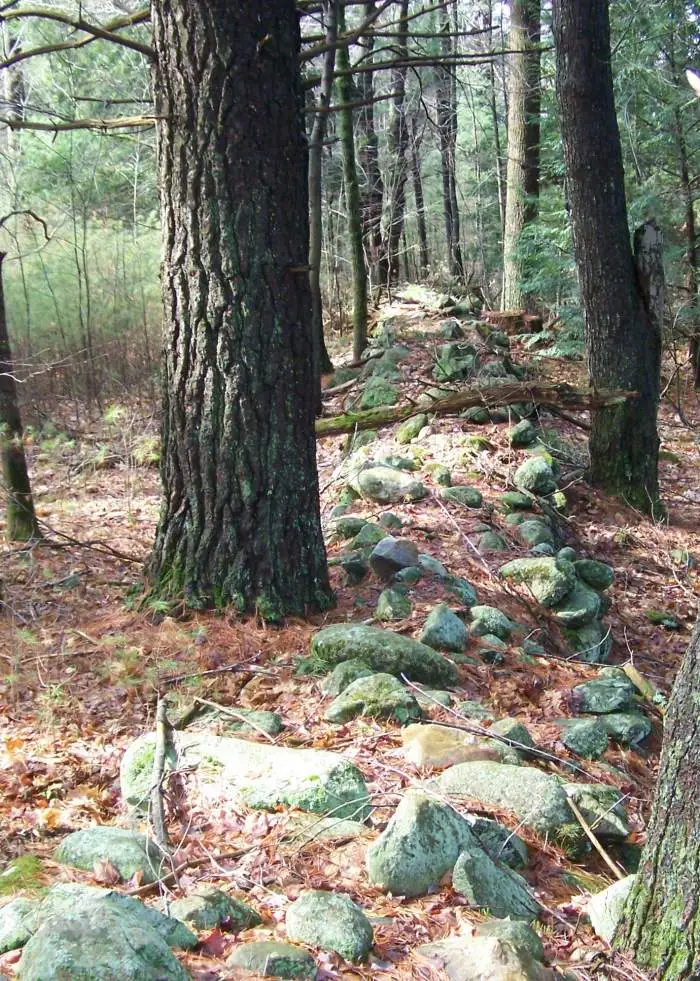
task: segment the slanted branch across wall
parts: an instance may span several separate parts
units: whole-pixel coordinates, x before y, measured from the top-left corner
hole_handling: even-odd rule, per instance
[[[517,403],[532,402],[545,408],[590,410],[617,405],[638,397],[638,392],[621,390],[599,390],[572,387],[566,384],[519,383],[467,389],[426,403],[409,403],[350,413],[316,420],[316,436],[321,437],[348,433],[358,430],[372,429],[402,421],[420,413],[443,415],[456,414],[465,409],[479,406],[491,409]]]

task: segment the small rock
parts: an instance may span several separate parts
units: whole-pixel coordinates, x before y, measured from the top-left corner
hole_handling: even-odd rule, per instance
[[[517,522],[517,534],[524,545],[531,548],[541,544],[547,544],[554,547],[556,543],[554,534],[549,526],[541,518],[530,518]],[[511,515],[510,517],[516,517],[516,515]]]
[[[508,940],[494,936],[482,936],[478,935],[470,937],[463,935],[439,941],[419,947],[417,953],[435,967],[445,972],[450,981],[555,981],[560,976],[534,959],[526,947],[520,947]]]
[[[0,954],[24,947],[38,926],[36,914],[41,902],[18,897],[0,908]]]
[[[440,604],[433,609],[427,619],[420,636],[420,641],[428,646],[441,650],[460,652],[464,650],[468,641],[468,632],[463,622],[444,604]]]
[[[552,468],[545,460],[540,457],[535,456],[523,462],[516,470],[513,480],[515,485],[519,490],[541,496],[545,496],[554,492],[557,488],[556,482]]]
[[[527,419],[523,419],[514,427],[510,430],[509,437],[509,443],[514,448],[521,448],[529,445],[534,442],[537,438],[538,433],[536,427]]]
[[[589,586],[596,590],[604,591],[610,587],[614,580],[614,571],[611,566],[597,560],[585,559],[580,559],[573,564],[577,575]]]
[[[554,546],[547,542],[541,542],[533,547],[530,551],[531,555],[539,557],[542,556],[553,557],[555,553]]]
[[[601,604],[599,594],[577,578],[571,591],[560,601],[551,606],[552,612],[557,619],[568,628],[575,628],[584,626],[596,620],[601,613]]]
[[[475,700],[465,700],[455,705],[455,711],[460,715],[481,721],[492,721],[493,717],[489,710],[480,702]]]
[[[472,624],[471,631],[474,636],[482,636],[486,634],[492,634],[504,641],[508,640],[514,629],[514,625],[505,614],[493,607],[481,605],[471,607]]]
[[[496,863],[502,863],[514,869],[526,867],[529,861],[529,856],[526,844],[519,836],[497,821],[479,816],[467,814],[466,818],[480,845]]]
[[[412,724],[401,731],[403,754],[407,760],[417,766],[441,769],[472,760],[485,760],[500,761],[500,756],[497,750],[488,744],[488,740],[482,739],[461,730],[428,724]]]
[[[419,567],[424,574],[436,577],[440,579],[445,579],[449,576],[446,567],[438,560],[426,553],[421,553],[418,559]]]
[[[520,744],[517,748],[522,756],[521,747],[535,748],[535,744],[528,730],[518,719],[506,717],[493,723],[488,731]]]
[[[388,530],[400,530],[403,526],[403,522],[401,518],[392,512],[383,512],[378,519],[378,524],[382,527]]]
[[[470,608],[473,607],[477,600],[477,593],[473,586],[466,580],[462,578],[454,576],[450,576],[445,581],[445,589],[459,599],[463,606]]]
[[[450,469],[440,464],[428,465],[428,470],[431,475],[434,482],[439,486],[445,488],[450,488],[452,481],[452,475]]]
[[[340,557],[339,563],[346,575],[347,584],[351,586],[359,584],[367,575],[370,567],[368,563],[359,552],[354,552],[345,554]]]
[[[205,886],[197,889],[194,894],[174,901],[170,904],[170,915],[199,931],[210,930],[220,926],[235,933],[260,924],[262,920],[255,911],[240,901],[230,897],[220,890]]]
[[[338,664],[324,682],[322,688],[325,695],[336,696],[343,691],[354,681],[361,678],[370,676],[373,672],[366,662],[356,658],[345,661]]]
[[[467,846],[461,853],[453,870],[453,889],[467,898],[470,904],[489,911],[492,915],[502,918],[509,917],[531,921],[538,917],[541,908],[530,892],[525,880],[514,871],[505,866],[498,866],[480,846],[472,847]]]
[[[423,571],[420,566],[409,566],[394,573],[393,582],[407,586],[415,585],[422,577]]]
[[[566,720],[562,725],[561,741],[571,751],[581,757],[594,760],[600,759],[608,748],[608,734],[604,725],[596,719],[584,719],[580,720]]]
[[[335,521],[332,526],[333,534],[339,539],[347,539],[354,538],[368,522],[363,518],[351,515],[343,515]]]
[[[383,504],[404,501],[415,501],[423,499],[427,494],[427,490],[423,484],[410,475],[386,466],[374,466],[360,471],[356,478],[357,488],[362,497]]]
[[[467,822],[449,806],[416,791],[411,791],[403,797],[383,833],[369,848],[367,854],[367,869],[370,883],[394,895],[411,897],[423,895],[433,886],[437,885],[444,874],[452,869],[465,845],[473,841],[473,836]]]
[[[556,557],[563,560],[574,563],[577,559],[577,555],[574,549],[569,547],[563,547],[556,553]]]
[[[476,509],[482,507],[483,499],[481,492],[475,488],[464,486],[456,486],[454,487],[444,487],[440,492],[440,496],[442,500],[461,505],[468,508]]]
[[[590,899],[586,907],[586,911],[596,934],[604,940],[610,942],[620,921],[627,898],[636,880],[636,875],[630,875],[598,893]]]
[[[526,949],[535,961],[544,961],[544,948],[538,935],[521,920],[494,919],[475,925],[476,936],[497,938],[505,941],[518,949]]]
[[[563,599],[574,587],[576,580],[574,569],[571,563],[548,557],[516,559],[501,567],[499,574],[503,578],[526,586],[539,604],[550,608]]]
[[[601,674],[597,678],[574,687],[573,692],[573,699],[578,711],[587,713],[598,714],[621,712],[635,707],[636,703],[635,699],[636,689],[621,670],[613,669],[611,673],[606,675]]]
[[[368,381],[359,402],[359,409],[366,410],[386,406],[391,406],[396,404],[399,398],[399,389],[394,385],[373,374],[373,375]]]
[[[366,522],[354,538],[351,544],[351,549],[358,550],[364,548],[373,547],[383,540],[386,536],[386,530],[369,522]]]
[[[376,619],[381,621],[398,620],[403,619],[411,615],[412,605],[405,588],[395,586],[385,589],[380,595],[378,599],[375,615]]]
[[[564,630],[564,635],[572,652],[577,655],[576,660],[592,662],[606,662],[612,648],[612,638],[610,628],[596,621],[578,628]]]
[[[449,319],[442,321],[438,324],[438,331],[441,337],[450,340],[456,340],[461,338],[464,336],[464,332],[459,322],[456,318],[449,318]]]
[[[337,953],[347,961],[361,962],[367,959],[373,943],[373,929],[364,912],[348,897],[331,892],[318,890],[305,890],[289,908],[286,915],[286,929],[290,939]]]
[[[422,717],[422,712],[414,696],[391,674],[374,674],[365,678],[360,678],[350,684],[334,701],[325,712],[324,718],[333,723],[340,724],[358,716],[383,717],[391,717],[402,723]]]
[[[578,807],[587,823],[600,839],[623,840],[628,836],[630,830],[622,797],[616,789],[608,786],[570,783],[566,785],[566,793]]]
[[[233,950],[226,963],[228,967],[239,968],[267,977],[315,981],[316,976],[316,966],[313,957],[303,949],[292,945],[273,941],[261,941],[242,944]]]
[[[451,707],[453,699],[450,692],[437,689],[425,689],[421,691],[414,689],[414,694],[421,708],[425,711],[435,710],[441,707]]]
[[[530,496],[516,491],[507,491],[502,495],[500,499],[502,510],[507,513],[519,510],[531,510],[533,502]]]
[[[387,536],[375,545],[370,556],[370,564],[373,571],[380,579],[387,580],[404,568],[415,566],[419,564],[419,554],[416,545],[408,540]]]
[[[480,535],[478,539],[477,549],[480,554],[487,554],[493,552],[501,552],[509,550],[509,546],[503,537],[499,534],[489,530]]]
[[[652,731],[652,724],[646,716],[638,712],[630,712],[628,713],[616,713],[601,715],[598,720],[610,737],[616,742],[622,745],[635,746],[649,736]]]
[[[154,882],[159,878],[163,858],[155,843],[142,834],[110,826],[100,826],[74,832],[68,835],[55,850],[54,857],[57,862],[92,872],[96,863],[106,859],[114,866],[123,881],[127,881],[138,872],[146,884]]]
[[[461,415],[467,421],[477,424],[486,424],[490,422],[490,416],[489,412],[486,408],[479,406],[475,406],[464,411]]]

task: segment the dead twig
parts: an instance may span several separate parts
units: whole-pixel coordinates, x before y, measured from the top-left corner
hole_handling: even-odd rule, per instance
[[[168,748],[171,738],[171,727],[167,717],[167,701],[163,698],[159,698],[156,710],[156,740],[153,764],[150,794],[150,815],[154,838],[161,851],[165,854],[169,854],[169,843],[165,819],[165,813],[163,795],[163,782]]]
[[[584,832],[606,864],[618,880],[623,880],[626,876],[613,861],[603,847],[591,828],[587,823],[580,810],[570,795],[567,795],[568,803]]]

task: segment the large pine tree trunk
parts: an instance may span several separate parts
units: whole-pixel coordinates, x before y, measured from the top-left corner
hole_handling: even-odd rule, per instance
[[[664,742],[659,768],[659,778],[647,831],[647,838],[636,880],[627,901],[622,921],[617,930],[615,941],[617,947],[630,952],[638,966],[662,981],[683,981],[700,977],[700,852],[698,846],[700,835],[700,716],[697,709],[700,686],[700,624],[699,620],[677,677],[665,721]]]
[[[660,334],[648,312],[636,273],[628,229],[620,139],[615,112],[610,59],[610,32],[607,0],[554,0],[553,25],[557,57],[557,91],[561,112],[568,195],[581,296],[585,314],[590,381],[597,388],[625,388],[640,392],[640,399],[593,413],[590,440],[592,482],[648,513],[658,502],[658,439],[656,422],[660,380]]]
[[[540,91],[540,57],[538,48],[540,37],[540,0],[515,0],[511,5],[511,24],[508,48],[519,53],[509,56],[510,71],[508,83],[508,140],[504,248],[503,309],[520,309],[527,305],[522,286],[526,270],[522,250],[521,236],[526,226],[536,218],[539,189]]]
[[[314,390],[310,296],[307,265],[308,231],[307,153],[301,114],[298,59],[299,29],[293,0],[154,0],[152,7],[159,169],[164,248],[162,272],[165,344],[162,468],[164,499],[149,571],[155,593],[183,598],[193,606],[233,604],[240,609],[256,608],[265,619],[326,607],[331,599],[320,521],[314,435]]]

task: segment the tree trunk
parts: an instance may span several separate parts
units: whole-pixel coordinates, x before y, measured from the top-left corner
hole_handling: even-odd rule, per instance
[[[367,345],[367,278],[364,254],[361,215],[361,204],[356,164],[353,125],[353,111],[351,107],[352,91],[351,77],[348,73],[350,66],[349,52],[346,46],[338,50],[338,62],[341,73],[338,79],[338,90],[341,103],[339,126],[343,157],[343,168],[351,258],[353,293],[353,359],[359,360]],[[345,30],[344,6],[339,10],[339,29],[342,34]]]
[[[6,522],[6,535],[9,541],[26,541],[42,538],[35,513],[28,471],[24,449],[21,419],[7,324],[4,296],[2,266],[6,254],[0,251],[0,455],[4,488],[7,499]]]
[[[443,206],[449,275],[458,280],[464,280],[464,272],[461,253],[458,200],[456,192],[455,159],[457,128],[457,108],[456,101],[455,68],[438,66],[437,71],[438,76],[437,97],[437,118],[441,155],[441,168],[443,188]],[[455,58],[449,15],[446,11],[440,31],[441,54],[447,59]]]
[[[511,24],[508,47],[519,53],[510,55],[508,114],[508,142],[504,246],[504,272],[502,306],[504,310],[521,309],[529,305],[522,289],[522,282],[526,274],[526,264],[522,251],[520,239],[525,227],[536,218],[539,189],[540,93],[540,0],[513,0],[511,7]]]
[[[387,138],[387,146],[389,157],[392,162],[388,184],[389,204],[386,233],[384,239],[381,271],[384,283],[395,283],[399,277],[399,253],[405,215],[405,187],[407,176],[407,162],[408,132],[406,116],[406,100],[405,96],[407,67],[397,67],[392,70],[392,115]],[[403,61],[408,57],[407,39],[408,35],[408,27],[407,23],[409,0],[400,0],[399,22],[395,52],[396,60]]]
[[[607,0],[554,0],[553,23],[557,61],[557,94],[560,105],[568,195],[580,289],[585,315],[590,382],[596,388],[622,388],[640,391],[640,399],[593,413],[590,440],[592,483],[646,512],[653,512],[658,500],[658,439],[656,422],[660,381],[660,334],[650,318],[637,277],[629,238],[619,133],[615,112],[610,59],[610,36]]]
[[[321,83],[316,111],[309,139],[309,169],[308,173],[310,229],[309,248],[310,283],[311,289],[313,327],[315,350],[316,376],[333,371],[333,365],[326,349],[323,326],[323,312],[320,277],[323,231],[322,210],[322,157],[328,117],[327,109],[330,103],[335,62],[335,43],[337,35],[338,0],[323,0],[323,11],[326,33],[326,39],[329,49],[324,56]]]
[[[162,473],[164,496],[149,572],[154,594],[183,599],[191,607],[232,604],[240,610],[255,608],[265,620],[327,607],[331,600],[320,520],[314,436],[314,391],[310,292],[308,278],[308,199],[306,142],[302,123],[298,55],[300,39],[294,0],[153,0],[152,9],[159,171],[164,248],[162,271],[165,341]]]
[[[700,976],[700,911],[697,906],[700,889],[700,868],[698,860],[698,840],[700,836],[700,717],[697,710],[700,669],[700,620],[699,620],[677,676],[665,721],[663,746],[659,767],[659,778],[647,829],[647,838],[636,879],[615,936],[615,947],[631,953],[637,965],[661,981],[682,981]]]
[[[422,278],[427,274],[429,266],[429,256],[425,215],[425,205],[420,160],[420,152],[421,138],[418,133],[415,118],[411,126],[410,161],[412,182],[415,200],[420,262],[419,274]]]
[[[502,235],[504,233],[505,221],[506,187],[505,170],[501,144],[500,128],[496,97],[496,75],[493,58],[488,62],[489,104],[493,134],[495,157],[495,172],[498,195],[499,214]],[[488,2],[486,12],[485,28],[492,28],[493,22],[492,4]],[[488,35],[490,44],[492,44],[490,30]]]
[[[375,127],[374,112],[374,72],[369,71],[358,75],[358,99],[366,104],[359,109],[358,122],[359,143],[358,148],[360,166],[364,173],[365,184],[362,196],[362,225],[364,246],[367,259],[370,283],[375,285],[381,283],[381,264],[382,244],[381,221],[384,192],[384,187],[379,162],[378,138]],[[361,44],[364,50],[363,62],[368,67],[372,65],[373,56],[374,36],[370,34],[362,39]],[[369,20],[374,14],[376,7],[375,1],[364,4],[364,19]]]
[[[689,173],[687,143],[680,109],[675,105],[673,114],[674,122],[674,137],[676,145],[681,193],[684,210],[684,229],[686,245],[685,254],[686,268],[685,283],[688,294],[691,313],[691,325],[694,332],[690,342],[691,369],[694,387],[700,390],[700,328],[697,322],[697,314],[700,303],[698,294],[700,282],[698,270],[698,253],[694,198]]]

